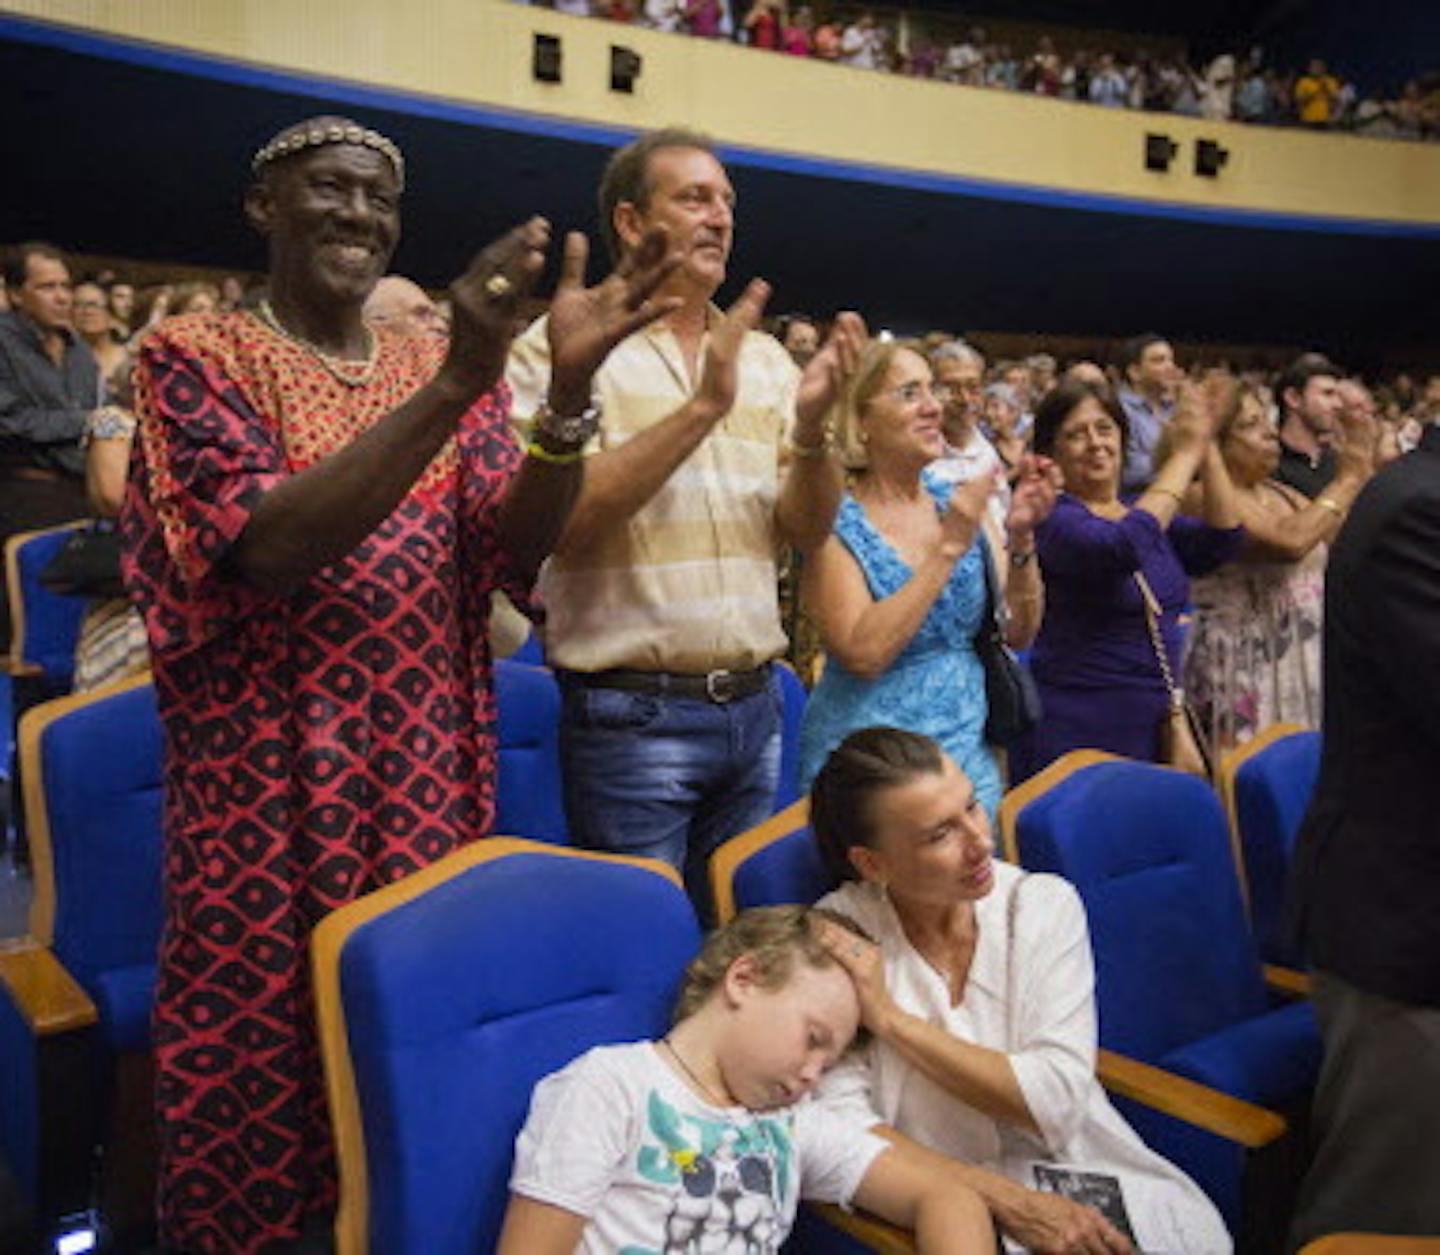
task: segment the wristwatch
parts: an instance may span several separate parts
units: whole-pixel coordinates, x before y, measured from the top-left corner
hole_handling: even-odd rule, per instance
[[[592,399],[591,404],[578,414],[568,416],[555,413],[547,403],[541,403],[532,420],[531,439],[549,453],[560,455],[578,452],[594,436],[600,425],[602,409],[599,399]]]

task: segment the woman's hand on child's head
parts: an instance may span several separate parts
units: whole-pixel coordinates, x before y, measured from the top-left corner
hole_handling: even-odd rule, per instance
[[[864,1025],[873,1035],[884,1036],[890,1021],[897,1010],[886,985],[882,953],[878,945],[835,923],[827,921],[822,924],[819,939],[831,956],[844,968],[855,986]]]

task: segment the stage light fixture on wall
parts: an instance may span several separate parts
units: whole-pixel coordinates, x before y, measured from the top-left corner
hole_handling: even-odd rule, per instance
[[[1168,135],[1161,133],[1147,133],[1145,136],[1144,163],[1147,170],[1166,173],[1180,148]]]
[[[562,49],[560,37],[536,33],[534,37],[532,56],[532,74],[537,81],[555,83],[562,82]]]
[[[643,62],[639,54],[624,46],[610,45],[610,87],[612,91],[628,93],[633,93],[635,80],[639,77]]]
[[[1194,166],[1195,174],[1204,177],[1215,178],[1228,161],[1230,154],[1217,140],[1201,139],[1196,142]]]

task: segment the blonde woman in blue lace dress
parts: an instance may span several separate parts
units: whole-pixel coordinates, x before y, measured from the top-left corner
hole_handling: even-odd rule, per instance
[[[884,723],[931,736],[961,765],[992,815],[1003,789],[999,764],[984,735],[987,714],[984,670],[973,644],[987,606],[984,561],[994,561],[998,587],[1004,590],[1012,646],[1024,646],[1039,624],[1041,592],[1032,531],[1053,505],[1055,490],[1044,468],[1027,461],[1017,482],[1002,537],[981,525],[994,484],[988,476],[950,488],[926,469],[947,452],[941,423],[947,393],[935,384],[927,361],[915,345],[894,341],[873,343],[864,353],[840,407],[840,438],[853,475],[831,538],[808,562],[801,585],[804,604],[817,625],[826,651],[825,670],[807,706],[801,737],[800,787],[805,789],[831,750],[855,729]]]

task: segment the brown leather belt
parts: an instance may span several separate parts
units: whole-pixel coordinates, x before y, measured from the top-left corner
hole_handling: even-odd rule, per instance
[[[771,667],[767,664],[757,668],[742,670],[719,669],[700,674],[657,672],[627,669],[612,669],[593,673],[566,671],[561,673],[562,679],[587,687],[605,688],[706,701],[721,704],[751,696],[764,690],[769,684]]]
[[[0,479],[10,479],[49,482],[62,482],[76,480],[75,476],[68,475],[63,472],[43,467],[21,465],[21,466],[0,467]]]

